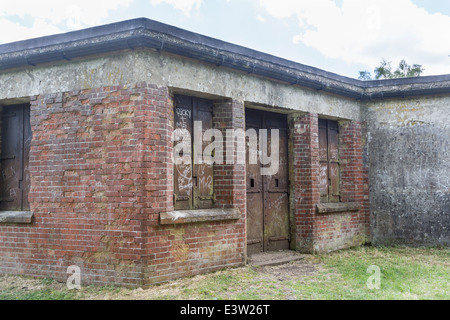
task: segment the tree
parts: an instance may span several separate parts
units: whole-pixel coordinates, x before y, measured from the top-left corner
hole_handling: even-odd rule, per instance
[[[381,79],[388,79],[410,77],[419,77],[423,73],[425,69],[421,65],[417,64],[413,64],[412,66],[408,65],[405,60],[401,60],[396,70],[392,72],[391,62],[384,59],[380,63],[380,65],[374,69],[375,77],[376,80]],[[359,80],[372,80],[372,74],[368,71],[359,71]]]
[[[372,77],[370,72],[368,71],[359,71],[359,75],[360,74],[358,79],[363,80],[372,80]]]

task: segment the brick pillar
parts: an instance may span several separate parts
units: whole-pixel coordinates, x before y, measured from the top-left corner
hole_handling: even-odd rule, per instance
[[[361,125],[362,129],[361,131],[362,139],[361,144],[363,152],[363,199],[365,215],[365,223],[367,227],[367,231],[366,232],[369,238],[371,237],[370,220],[370,203],[369,180],[369,171],[368,150],[368,146],[367,135],[368,137],[367,128],[367,123],[363,122]]]
[[[360,204],[360,209],[355,222],[361,229],[361,233],[368,236],[369,228],[369,214],[366,209],[365,190],[364,184],[366,180],[364,170],[363,159],[362,127],[360,122],[356,121],[342,121],[339,126],[340,138],[341,180],[341,202],[356,202]]]
[[[140,202],[145,203],[143,210],[148,217],[146,217],[148,225],[158,225],[159,213],[173,211],[173,144],[172,140],[174,111],[172,105],[169,92],[167,87],[159,87],[154,85],[142,83],[138,84],[139,90],[144,97],[139,104],[139,111],[138,115],[142,118],[142,137],[145,145],[144,149],[143,168],[141,169],[146,176],[145,183],[145,198]]]
[[[232,232],[229,236],[237,240],[237,251],[241,257],[234,259],[241,259],[242,263],[245,263],[246,253],[246,187],[245,164],[245,147],[239,149],[238,145],[245,146],[245,136],[237,135],[233,141],[227,133],[232,131],[239,130],[245,131],[245,111],[243,102],[234,100],[230,101],[218,101],[214,104],[213,111],[213,127],[221,131],[224,138],[224,153],[223,164],[215,164],[214,171],[214,187],[216,198],[215,208],[238,208],[241,213],[241,217],[235,224]],[[226,151],[232,143],[234,146],[233,159],[227,159]],[[228,164],[226,160],[232,160]],[[237,161],[242,158],[244,161]]]
[[[362,158],[361,135],[361,126],[359,122],[353,121],[340,122],[340,149],[341,171],[341,202],[362,202],[363,192]]]
[[[0,156],[2,153],[2,140],[1,129],[0,132]],[[2,128],[2,117],[0,117],[0,128]],[[0,114],[2,113],[3,109],[2,105],[0,105]],[[0,173],[1,171],[1,161],[0,163]],[[1,178],[0,180],[1,182]]]
[[[222,101],[214,104],[213,128],[221,130],[225,141],[224,146],[224,164],[215,164],[214,181],[214,188],[216,196],[216,206],[222,208],[239,208],[244,215],[245,211],[246,182],[245,177],[245,163],[238,163],[238,159],[245,159],[245,149],[238,148],[238,145],[245,145],[245,136],[238,136],[234,141],[230,141],[230,137],[227,137],[227,130],[234,130],[238,129],[245,130],[245,124],[244,107],[243,103],[236,101]],[[230,144],[234,144],[234,161],[227,163],[227,158],[225,153]],[[238,143],[238,139],[243,139]]]
[[[315,236],[314,224],[315,212],[315,205],[320,202],[319,183],[318,179],[319,175],[319,167],[318,150],[319,146],[318,135],[318,118],[317,114],[313,114],[301,115],[297,114],[289,116],[290,132],[291,130],[290,154],[291,158],[290,164],[291,168],[290,172],[292,184],[291,185],[291,207],[293,211],[293,218],[295,226],[294,234],[296,235],[295,248],[298,251],[308,253],[313,251],[314,240]]]

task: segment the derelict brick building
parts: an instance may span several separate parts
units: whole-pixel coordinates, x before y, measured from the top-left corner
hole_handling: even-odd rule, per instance
[[[145,19],[137,19],[64,34],[0,45],[0,171],[0,272],[67,279],[67,267],[73,265],[81,267],[83,283],[144,285],[228,267],[245,265],[249,253],[289,249],[303,252],[325,252],[369,243],[450,244],[450,186],[449,155],[450,75],[362,82]],[[182,127],[192,133],[194,121],[201,121],[204,129],[241,130],[279,129],[280,147],[279,169],[275,175],[260,175],[265,165],[249,163],[249,149],[235,147],[231,157],[245,157],[246,163],[234,161],[213,164],[174,164],[172,132]],[[235,136],[232,145],[246,145],[245,137]]]

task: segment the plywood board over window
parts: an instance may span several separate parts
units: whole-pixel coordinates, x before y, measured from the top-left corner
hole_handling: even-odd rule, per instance
[[[13,106],[4,106],[0,114],[1,120],[1,148],[0,165],[1,171],[0,182],[0,210],[5,211],[26,211],[30,209],[28,199],[28,195],[30,188],[30,177],[28,169],[30,148],[32,137],[30,122],[30,109],[29,105],[17,105]]]
[[[337,121],[323,119],[319,119],[319,148],[320,170],[320,194],[321,202],[328,203],[340,202],[340,173],[339,150],[339,125]]]
[[[174,163],[174,206],[176,210],[203,209],[213,208],[214,203],[214,165],[210,163],[206,163],[202,157],[204,149],[212,142],[202,139],[201,150],[197,150],[194,141],[194,126],[195,122],[201,122],[202,127],[201,138],[202,138],[206,130],[213,128],[213,101],[189,96],[177,95],[174,98],[175,107],[174,118],[175,129],[184,129],[187,137],[183,137],[184,141],[190,141],[190,147],[184,149],[176,156],[185,160],[181,163]]]

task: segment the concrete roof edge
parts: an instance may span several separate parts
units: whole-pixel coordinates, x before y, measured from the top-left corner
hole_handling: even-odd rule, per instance
[[[79,57],[131,48],[146,47],[195,59],[281,81],[294,85],[299,85],[356,99],[367,100],[381,98],[389,96],[405,96],[413,94],[434,94],[434,88],[429,85],[438,82],[446,83],[443,87],[439,86],[439,94],[446,90],[450,92],[450,75],[384,80],[366,81],[350,78],[244,47],[219,40],[145,18],[139,18],[76,31],[0,45],[0,71],[18,67],[60,60],[69,60],[75,57]],[[386,90],[387,87],[398,87],[398,90]],[[415,90],[411,90],[410,85],[415,86]],[[384,91],[388,91],[388,95],[384,95]]]

